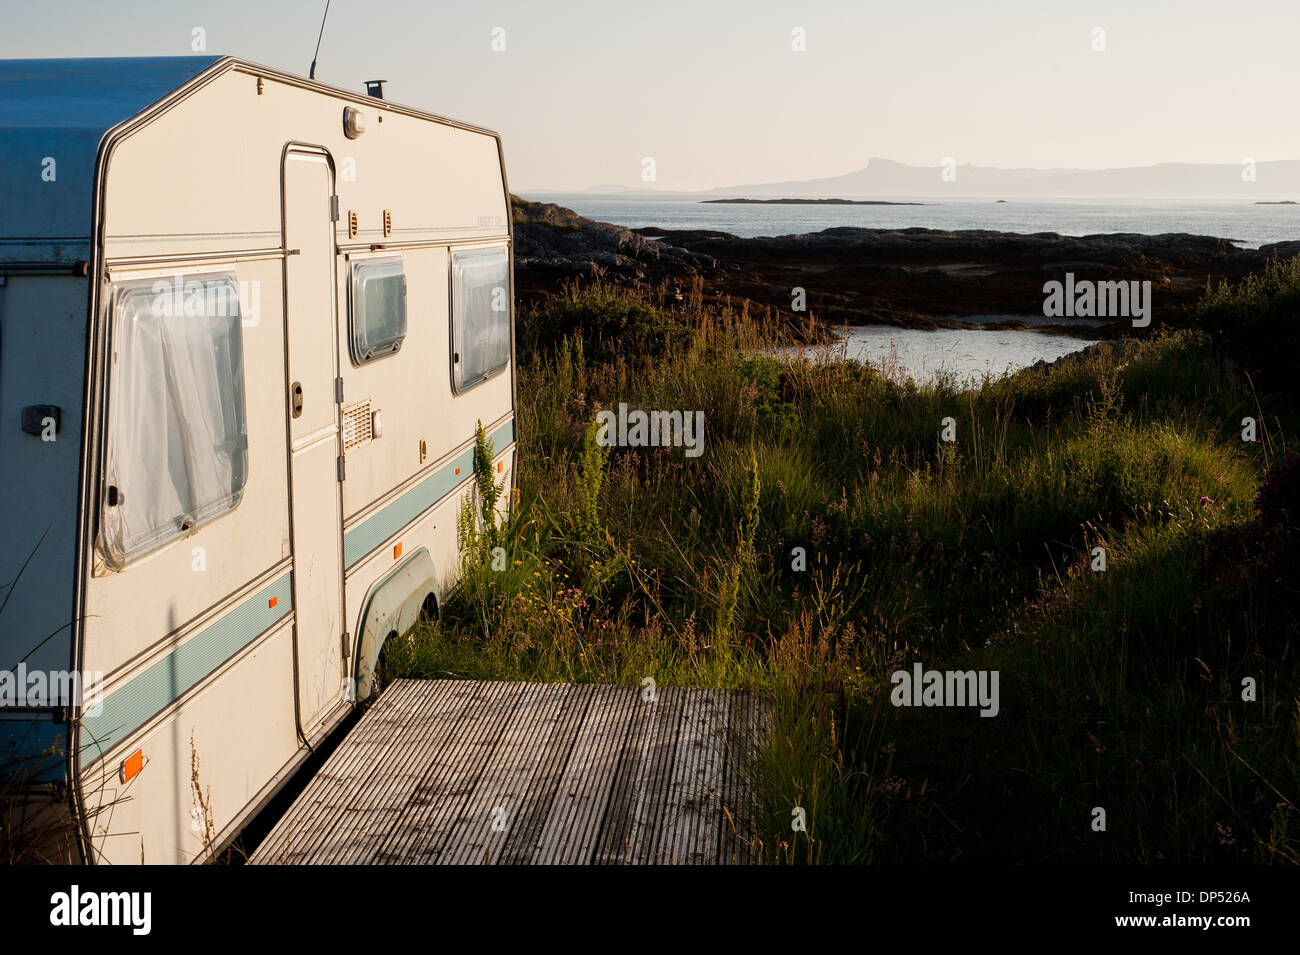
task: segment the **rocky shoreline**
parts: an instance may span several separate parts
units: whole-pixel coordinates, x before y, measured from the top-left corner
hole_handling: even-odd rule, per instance
[[[1270,258],[1300,255],[1300,241],[1276,243],[1254,250],[1239,248],[1226,239],[1181,233],[1065,236],[1054,233],[1019,234],[982,230],[832,228],[815,233],[753,238],[706,230],[629,229],[588,219],[560,206],[514,199],[516,288],[524,301],[554,292],[567,279],[590,278],[599,273],[615,283],[669,288],[680,294],[698,284],[706,303],[748,303],[751,310],[791,325],[805,325],[808,315],[829,326],[879,324],[910,328],[1019,328],[1092,338],[1118,337],[1132,330],[1129,320],[1044,318],[1044,283],[1073,274],[1075,281],[1151,281],[1151,330],[1161,325],[1182,326],[1208,282],[1234,281],[1263,268]],[[793,289],[805,289],[807,313],[792,311]]]

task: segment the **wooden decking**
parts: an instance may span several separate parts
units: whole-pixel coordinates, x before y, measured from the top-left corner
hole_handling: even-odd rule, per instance
[[[752,861],[749,790],[745,783],[743,754],[766,725],[767,703],[756,695],[730,691],[658,687],[655,701],[644,701],[639,687],[442,680],[398,680],[384,691],[251,856],[253,864],[732,864]]]

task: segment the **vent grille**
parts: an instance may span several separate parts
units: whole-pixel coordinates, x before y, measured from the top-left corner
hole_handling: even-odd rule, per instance
[[[368,442],[372,439],[372,428],[371,401],[367,399],[343,408],[343,428],[344,448],[345,452]]]

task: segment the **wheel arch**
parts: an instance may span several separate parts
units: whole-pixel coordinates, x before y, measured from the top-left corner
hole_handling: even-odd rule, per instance
[[[390,635],[402,635],[414,625],[430,600],[437,606],[438,595],[434,562],[427,548],[421,547],[413,551],[372,585],[363,602],[352,672],[356,682],[356,699],[361,702],[374,692],[374,673],[383,645]]]

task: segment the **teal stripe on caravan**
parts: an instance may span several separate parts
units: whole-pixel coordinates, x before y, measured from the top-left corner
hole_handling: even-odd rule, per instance
[[[469,479],[473,463],[473,447],[465,451],[407,492],[346,533],[344,538],[345,564],[349,568],[385,541],[398,533],[422,513],[442,499],[461,483]],[[490,437],[494,453],[498,453],[515,441],[512,420],[499,427]],[[456,468],[461,468],[461,474],[456,473]]]
[[[106,697],[100,714],[83,718],[82,757],[88,766],[102,753],[129,736],[165,707],[170,705],[292,611],[291,573],[286,574],[212,623],[193,638]],[[469,478],[473,462],[472,447],[345,535],[345,565],[351,566]],[[499,427],[490,437],[495,453],[514,443],[513,420]],[[272,597],[279,597],[276,608],[268,606]]]
[[[84,762],[89,766],[104,752],[128,737],[164,708],[178,699],[292,611],[292,573],[287,573],[214,621],[184,644],[107,696],[98,715],[83,717],[81,754]],[[270,607],[271,598],[278,598],[276,607]]]

